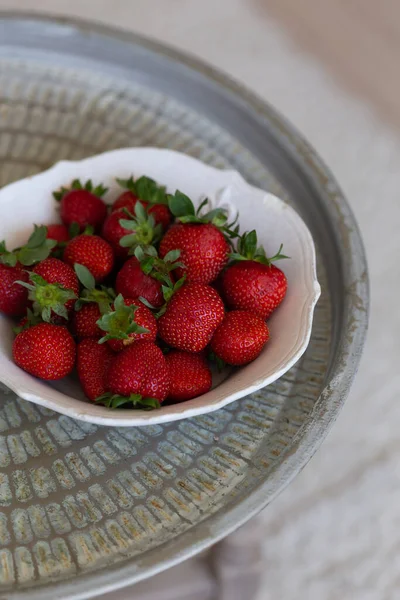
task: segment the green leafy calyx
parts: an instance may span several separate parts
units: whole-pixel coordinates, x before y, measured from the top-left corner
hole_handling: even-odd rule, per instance
[[[119,224],[124,228],[132,232],[122,237],[119,242],[122,247],[130,249],[129,254],[134,254],[135,248],[141,246],[145,248],[158,242],[161,238],[163,232],[161,224],[156,225],[154,218],[151,214],[148,214],[146,209],[140,201],[135,204],[135,213],[133,216],[127,209],[123,209],[128,218],[119,219]]]
[[[47,227],[34,225],[34,230],[25,245],[10,252],[6,249],[6,245],[4,241],[0,242],[0,263],[13,267],[18,263],[19,263],[25,266],[31,266],[48,258],[52,250],[57,244],[56,240],[47,239]]]
[[[132,176],[128,179],[116,179],[117,183],[122,187],[130,191],[139,199],[150,204],[163,204],[168,205],[168,195],[166,192],[166,188],[157,184],[153,179],[144,176],[140,177],[135,181]]]
[[[85,303],[94,303],[98,304],[100,312],[103,315],[109,313],[112,305],[115,299],[115,293],[113,289],[105,286],[96,287],[96,283],[94,278],[90,271],[83,265],[76,263],[74,269],[77,276],[84,289],[82,291],[79,298],[75,304],[75,310],[79,311]]]
[[[91,180],[87,180],[84,184],[78,179],[74,179],[69,188],[63,187],[53,193],[53,197],[58,201],[61,201],[65,194],[73,190],[84,190],[96,196],[101,197],[109,190],[101,184],[94,186]]]
[[[61,285],[48,283],[44,278],[34,273],[29,273],[30,281],[33,283],[28,283],[21,281],[16,282],[29,290],[28,298],[32,301],[33,315],[40,316],[43,321],[50,323],[52,318],[52,312],[67,320],[68,318],[68,312],[65,305],[68,301],[76,299],[76,295],[72,290],[68,289]]]
[[[219,228],[224,234],[228,241],[239,236],[238,214],[233,222],[228,223],[228,215],[226,209],[219,207],[204,213],[203,210],[209,202],[207,198],[202,201],[196,210],[190,198],[178,190],[174,194],[169,197],[169,207],[171,212],[177,220],[183,223],[190,223],[205,224],[210,223]]]
[[[139,394],[132,394],[126,397],[115,394],[107,393],[102,395],[95,400],[96,404],[104,405],[109,408],[115,409],[123,407],[124,408],[131,408],[145,410],[152,410],[160,408],[161,405],[159,400],[155,398],[144,397]]]
[[[114,309],[104,315],[97,321],[97,325],[107,334],[99,340],[99,343],[103,343],[110,339],[128,340],[130,335],[135,333],[139,334],[144,333],[149,333],[149,330],[137,324],[135,320],[135,314],[138,308],[137,306],[133,305],[127,306],[122,295],[120,293],[115,300],[114,305]]]
[[[283,245],[281,244],[277,253],[271,257],[267,257],[265,250],[262,246],[258,246],[257,234],[255,230],[244,233],[239,239],[237,245],[237,251],[232,252],[229,256],[231,260],[237,261],[250,260],[255,261],[270,266],[272,263],[282,259],[286,259],[290,258],[282,253]]]

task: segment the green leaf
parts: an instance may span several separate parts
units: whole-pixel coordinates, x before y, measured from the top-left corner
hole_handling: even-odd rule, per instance
[[[254,256],[257,249],[257,235],[255,230],[253,230],[248,233],[243,234],[243,248],[244,252],[243,252],[248,258],[252,258]]]
[[[67,310],[64,305],[60,304],[56,304],[52,309],[54,313],[55,313],[59,316],[67,320],[68,320],[68,314]]]
[[[116,182],[122,187],[129,190],[130,191],[134,194],[136,195],[136,190],[135,183],[132,175],[129,179],[124,179],[116,178]]]
[[[120,219],[119,221],[119,225],[125,229],[129,230],[130,231],[136,231],[137,227],[138,229],[138,224],[135,220],[129,219]]]
[[[141,296],[139,298],[140,302],[150,309],[153,310],[155,310],[155,307],[145,298]]]
[[[78,263],[74,263],[74,270],[79,280],[84,287],[88,290],[94,290],[96,284],[95,279],[92,274],[87,267]]]
[[[16,254],[11,252],[4,252],[6,253],[0,255],[0,262],[10,267],[14,267],[17,263],[18,259]]]
[[[29,274],[30,280],[35,284],[39,286],[44,286],[48,285],[48,282],[41,276],[33,272]]]
[[[198,208],[197,207],[196,215],[199,215],[202,209],[209,203],[209,199],[207,198],[205,198],[200,204]]]
[[[42,246],[46,239],[47,233],[47,226],[40,226],[34,225],[34,230],[27,242],[26,247],[30,249],[39,248],[37,247]]]
[[[116,409],[122,407],[128,407],[146,410],[151,410],[160,408],[160,403],[158,399],[154,398],[144,398],[139,394],[132,394],[126,397],[115,394],[107,393],[102,395],[95,400],[95,403],[103,405],[109,408]]]
[[[178,249],[176,249],[169,251],[164,257],[164,261],[167,262],[174,262],[180,257],[181,253],[182,252]]]
[[[80,225],[76,222],[72,222],[70,226],[69,227],[69,237],[72,239],[80,234]]]
[[[108,334],[101,339],[101,342],[106,341],[109,339],[128,339],[129,335],[135,333],[139,334],[144,333],[149,333],[148,329],[144,328],[137,324],[134,317],[138,306],[133,305],[127,306],[122,295],[120,293],[115,300],[114,305],[114,309],[104,315],[97,321],[97,325]]]
[[[126,248],[130,248],[135,242],[137,238],[136,239],[136,234],[132,234],[134,233],[123,236],[120,240],[118,244],[122,247]]]
[[[181,217],[191,215],[195,216],[195,209],[193,204],[189,197],[184,194],[178,190],[176,190],[175,194],[170,196],[168,204],[170,210],[174,216],[178,218]]]
[[[31,266],[38,262],[45,260],[49,256],[50,252],[46,246],[42,247],[31,249],[27,247],[23,247],[18,253],[19,262],[25,266]]]
[[[42,311],[41,315],[44,322],[46,322],[50,323],[51,321],[51,308],[48,306],[47,306],[43,308]]]
[[[136,202],[135,207],[135,215],[139,223],[147,221],[149,217],[145,208],[141,202]]]
[[[141,246],[137,246],[134,251],[134,255],[137,259],[140,262],[145,259],[145,255],[144,251]]]

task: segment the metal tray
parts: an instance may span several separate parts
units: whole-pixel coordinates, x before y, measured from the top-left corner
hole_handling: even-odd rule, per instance
[[[75,421],[22,401],[10,392],[3,391],[0,413],[0,587],[1,599],[88,598],[142,579],[179,562],[215,543],[266,506],[298,473],[319,446],[345,400],[360,357],[367,327],[368,286],[365,256],[356,223],[334,179],[312,149],[277,112],[231,80],[202,63],[137,36],[81,22],[5,15],[0,16],[0,185],[44,169],[60,159],[76,159],[109,149],[131,145],[152,145],[180,150],[216,166],[236,168],[252,183],[276,193],[295,206],[311,228],[318,250],[318,275],[324,292],[317,307],[311,343],[301,362],[275,384],[216,413],[168,425],[126,430],[98,427]]]

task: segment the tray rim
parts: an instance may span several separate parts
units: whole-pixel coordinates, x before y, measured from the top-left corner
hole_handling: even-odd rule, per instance
[[[110,567],[106,574],[87,573],[59,583],[45,583],[19,591],[3,592],[3,597],[18,600],[53,600],[56,588],[58,594],[62,589],[64,598],[71,600],[82,600],[122,588],[152,576],[197,554],[224,538],[259,512],[286,487],[308,462],[323,441],[337,417],[346,398],[358,367],[367,333],[369,309],[369,281],[365,250],[358,225],[352,211],[334,177],[313,148],[294,127],[273,107],[231,77],[190,54],[173,48],[122,28],[107,26],[99,22],[35,12],[17,11],[0,11],[0,21],[8,20],[37,26],[72,27],[80,33],[88,33],[141,47],[152,53],[177,63],[223,89],[255,111],[281,141],[294,163],[303,170],[310,184],[316,188],[335,227],[336,239],[341,242],[351,260],[343,264],[343,277],[345,284],[343,330],[338,334],[336,359],[329,373],[329,381],[317,401],[312,414],[299,432],[292,447],[281,455],[281,459],[272,468],[267,479],[259,484],[246,498],[225,508],[223,514],[214,513],[178,537],[142,554],[138,560],[133,558]],[[301,456],[295,451],[302,446]],[[136,569],[131,564],[136,560]]]

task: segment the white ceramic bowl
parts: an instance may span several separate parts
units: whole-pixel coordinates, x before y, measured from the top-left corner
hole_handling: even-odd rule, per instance
[[[167,186],[169,193],[179,189],[188,195],[197,203],[207,196],[213,205],[227,207],[232,217],[239,210],[241,231],[257,229],[259,241],[272,256],[283,242],[285,253],[292,259],[280,261],[279,267],[283,269],[288,279],[288,291],[284,301],[268,322],[271,337],[260,356],[250,364],[232,372],[209,392],[195,399],[149,412],[137,410],[112,410],[86,401],[76,382],[71,377],[51,385],[27,374],[13,363],[11,350],[14,336],[10,320],[0,316],[0,381],[24,399],[77,419],[110,426],[135,426],[163,423],[214,411],[273,382],[285,373],[304,353],[310,338],[314,308],[320,294],[320,288],[316,276],[315,248],[309,230],[296,212],[279,198],[249,185],[237,172],[218,170],[180,153],[155,148],[129,148],[109,152],[77,162],[61,162],[41,174],[11,184],[0,191],[0,239],[5,239],[10,249],[25,242],[34,224],[50,223],[58,220],[57,207],[52,195],[53,191],[77,178],[103,184],[109,188],[105,200],[112,203],[119,191],[114,178],[147,175]]]

